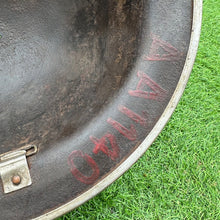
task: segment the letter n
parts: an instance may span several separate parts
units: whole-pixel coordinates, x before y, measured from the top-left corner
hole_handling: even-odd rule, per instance
[[[166,98],[167,91],[162,88],[148,76],[148,75],[141,71],[139,71],[138,74],[138,76],[140,79],[136,88],[136,90],[130,90],[129,93],[132,96],[146,99],[162,101],[165,97]],[[145,87],[149,87],[152,91],[151,92],[149,91],[144,90]]]

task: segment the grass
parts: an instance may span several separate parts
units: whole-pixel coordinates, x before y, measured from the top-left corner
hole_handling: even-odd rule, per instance
[[[163,131],[151,147],[139,161],[126,173],[109,187],[93,199],[63,217],[58,219],[62,220],[85,219],[109,219],[118,219],[122,220],[131,219],[148,219],[157,220],[164,219],[168,220],[189,219],[211,219],[216,220],[220,219],[220,199],[219,184],[220,152],[219,148],[220,142],[220,74],[220,30],[219,26],[220,22],[220,0],[204,0],[203,26],[200,44],[198,54],[191,77],[184,94],[175,112]]]

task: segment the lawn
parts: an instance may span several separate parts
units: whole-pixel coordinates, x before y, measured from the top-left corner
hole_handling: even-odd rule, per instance
[[[169,219],[207,219],[220,220],[220,194],[219,190],[220,162],[220,152],[219,148],[220,142],[220,65],[220,0],[204,0],[203,19],[203,24],[200,44],[196,61],[189,82],[182,98],[177,108],[169,122],[151,147],[137,163],[126,173],[109,187],[93,199],[58,220],[87,219],[118,219],[122,220],[129,219],[148,219],[152,220]]]

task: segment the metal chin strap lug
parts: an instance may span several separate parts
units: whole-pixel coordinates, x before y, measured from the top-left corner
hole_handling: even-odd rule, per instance
[[[23,188],[31,185],[33,183],[32,182],[27,161],[27,157],[37,153],[38,148],[34,145],[31,145],[23,147],[15,151],[11,151],[7,153],[0,155],[0,174],[3,185],[4,194],[5,193],[9,193]]]

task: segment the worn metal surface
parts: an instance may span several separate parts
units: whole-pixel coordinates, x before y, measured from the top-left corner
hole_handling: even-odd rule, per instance
[[[9,193],[28,186],[32,184],[26,157],[26,151],[22,150],[21,150],[6,155],[0,158],[0,174],[4,190],[5,193]]]
[[[31,156],[37,153],[37,147],[33,145],[29,145],[31,146],[26,146],[22,147],[17,150],[8,152],[1,155],[0,156],[0,175],[2,182],[4,193],[9,193],[23,188],[31,185],[32,183],[28,165],[26,157]]]
[[[1,0],[0,5],[0,143],[0,153],[4,153],[28,144],[36,144],[39,148],[39,152],[28,159],[33,184],[29,187],[6,195],[0,190],[0,210],[2,219],[27,219],[34,218],[55,209],[80,196],[109,177],[130,155],[138,150],[140,144],[150,133],[162,116],[176,88],[184,66],[189,45],[192,28],[193,10],[193,2],[188,0],[161,0],[157,1],[149,0],[91,1],[57,0],[51,1],[45,0],[33,1]],[[92,196],[88,196],[77,203],[78,205]],[[100,191],[96,190],[93,195]]]

